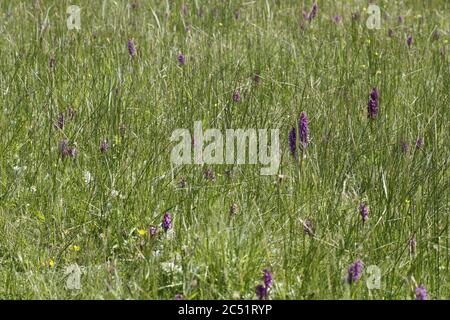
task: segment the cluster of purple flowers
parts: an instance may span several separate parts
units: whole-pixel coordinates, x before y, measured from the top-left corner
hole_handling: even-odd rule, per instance
[[[423,145],[424,143],[424,142],[423,138],[418,138],[416,141],[416,148],[420,149]]]
[[[309,133],[308,118],[305,112],[302,112],[300,116],[299,123],[299,137],[300,143],[303,149],[306,149],[309,143]]]
[[[178,58],[177,58],[180,65],[183,65],[181,66],[185,65],[185,56],[181,53],[179,53]]]
[[[129,53],[132,58],[136,56],[137,53],[134,42],[132,39],[129,39],[128,42],[128,49]]]
[[[64,128],[65,121],[65,117],[63,112],[59,113],[57,121],[55,125],[55,127],[61,130]]]
[[[408,153],[409,149],[409,145],[406,141],[402,141],[401,144],[401,148],[403,153],[406,154]]]
[[[298,127],[298,137],[300,146],[303,152],[305,151],[309,143],[309,121],[307,116],[305,112],[302,112],[300,115]],[[297,147],[297,132],[294,126],[289,133],[289,144],[291,153],[296,159]]]
[[[379,103],[379,93],[377,89],[377,88],[374,87],[371,92],[370,95],[368,105],[368,118],[373,119],[375,119],[378,113]]]
[[[401,143],[401,148],[403,153],[406,154],[408,153],[410,148],[408,142],[407,142],[404,140],[402,140]],[[420,137],[415,140],[415,145],[416,149],[420,149],[423,147],[424,143],[424,139]]]
[[[314,3],[309,13],[303,11],[303,17],[310,22],[317,16],[318,7],[317,3]]]
[[[337,24],[339,24],[342,20],[342,16],[338,15],[335,15],[333,18],[333,22]]]
[[[149,235],[153,237],[154,236],[157,234],[157,228],[154,226],[150,226],[148,230]]]
[[[368,218],[368,212],[369,214],[368,207],[363,203],[361,203],[359,207],[360,213],[362,218],[363,224]]]
[[[240,90],[238,89],[237,88],[234,92],[232,97],[233,101],[237,103],[240,102],[241,98]]]
[[[413,42],[413,38],[412,35],[409,35],[407,38],[407,43],[408,47],[412,47],[411,46]]]
[[[107,140],[102,140],[100,144],[100,151],[103,153],[107,152],[109,148],[109,144],[108,144]]]
[[[63,159],[67,157],[74,158],[76,155],[76,149],[74,146],[70,146],[69,143],[68,139],[64,139],[60,142],[59,149],[61,156]]]
[[[216,181],[216,177],[214,172],[212,168],[208,168],[205,172],[204,175],[205,179],[206,179],[213,182]]]
[[[401,149],[404,154],[408,154],[410,148],[408,142],[404,141],[401,141]],[[420,137],[416,139],[415,144],[416,149],[420,149],[423,147],[424,143],[424,142],[423,138],[420,138]]]
[[[256,286],[256,293],[257,297],[261,300],[265,300],[268,298],[269,290],[272,285],[273,279],[272,280],[272,275],[268,269],[264,269],[263,272],[263,280],[264,284],[260,284]]]
[[[161,225],[164,230],[164,231],[168,232],[167,231],[172,228],[172,220],[171,216],[169,212],[165,212],[164,217],[163,215],[162,223]]]
[[[424,285],[420,285],[420,286],[416,288],[415,292],[416,298],[416,300],[427,300],[428,296],[427,295],[426,287],[425,289]]]
[[[289,144],[291,153],[294,158],[296,158],[296,128],[294,127],[290,130],[289,135]]]
[[[351,284],[358,281],[360,278],[362,274],[363,268],[363,262],[359,259],[349,266],[348,270],[347,283],[350,284]]]
[[[75,114],[75,113],[74,109],[70,106],[69,106],[66,111],[66,113],[62,112],[59,113],[58,116],[57,120],[54,126],[58,129],[63,130],[64,128],[66,117],[67,114],[68,119],[72,120],[74,118]]]

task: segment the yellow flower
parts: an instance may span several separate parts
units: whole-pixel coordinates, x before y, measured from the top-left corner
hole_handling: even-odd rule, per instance
[[[80,246],[77,245],[73,245],[71,248],[72,250],[76,252],[81,250]]]
[[[142,229],[139,229],[137,230],[139,235],[142,236],[144,236],[146,234],[146,230]]]
[[[448,42],[447,38],[446,40],[445,38],[444,43],[447,44]]]
[[[53,259],[50,259],[48,263],[49,267],[52,268],[53,268],[55,263]]]

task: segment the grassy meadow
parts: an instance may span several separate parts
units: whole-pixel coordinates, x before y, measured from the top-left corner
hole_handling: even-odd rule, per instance
[[[426,289],[428,299],[450,299],[450,248],[449,244],[450,186],[450,2],[446,0],[370,1],[381,9],[380,29],[367,28],[369,1],[317,1],[317,15],[310,17],[314,0],[203,1],[199,0],[99,1],[77,0],[1,0],[0,11],[0,299],[257,299],[256,286],[263,283],[263,269],[269,270],[273,278],[266,299],[415,299],[419,285]],[[202,121],[204,128],[280,129],[281,161],[277,175],[260,176],[260,165],[244,164],[190,165],[176,166],[170,161],[172,132],[179,127],[193,130],[194,121]],[[296,140],[296,157],[291,156],[289,130],[297,127],[302,111],[309,119],[308,147],[302,148]],[[81,28],[69,30],[67,6],[80,6]],[[376,116],[368,118],[368,104],[373,87],[378,91]],[[356,281],[348,282],[349,267],[358,260],[364,265]],[[168,211],[172,223],[166,231],[161,221]],[[368,215],[363,220],[360,205],[367,207]]]

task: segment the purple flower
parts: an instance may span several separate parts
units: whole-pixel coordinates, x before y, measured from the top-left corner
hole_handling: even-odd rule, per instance
[[[68,144],[68,140],[67,139],[63,139],[60,143],[59,146],[59,150],[61,154],[63,157],[63,159],[65,155],[67,155]]]
[[[426,288],[422,285],[418,286],[415,291],[416,296],[416,300],[427,300],[427,293]]]
[[[364,203],[361,203],[359,208],[363,223],[368,219],[368,209],[365,205]]]
[[[412,47],[411,46],[413,42],[413,38],[412,35],[409,35],[407,38],[407,43],[408,47]]]
[[[67,151],[68,151],[68,153],[69,157],[74,158],[76,156],[77,152],[75,147],[69,147]]]
[[[264,275],[263,277],[264,281],[264,284],[266,288],[270,288],[272,284],[272,275],[268,269],[264,269],[263,271]]]
[[[136,55],[136,49],[134,43],[135,42],[131,39],[129,39],[128,42],[128,50],[131,57],[137,56]]]
[[[289,135],[289,144],[291,153],[294,158],[296,157],[296,128],[294,127],[290,130]]]
[[[401,145],[402,149],[402,152],[405,154],[407,154],[409,150],[409,144],[407,142],[403,141],[402,141]]]
[[[388,31],[388,35],[389,37],[393,37],[394,36],[394,32],[393,29],[389,28]]]
[[[318,9],[318,7],[317,3],[314,3],[312,6],[311,10],[308,16],[308,20],[311,21],[316,17]]]
[[[307,12],[303,10],[302,13],[304,19],[307,20],[308,20],[309,15],[308,12]]]
[[[153,237],[154,236],[157,234],[157,228],[154,226],[150,226],[148,230],[149,235]]]
[[[241,98],[240,92],[239,89],[236,89],[235,92],[234,92],[232,97],[233,101],[237,103],[238,102],[240,102]]]
[[[341,22],[342,18],[340,15],[336,15],[333,17],[333,21],[337,24]]]
[[[102,140],[100,144],[100,151],[103,153],[107,152],[109,148],[109,144],[108,144],[107,140]]]
[[[398,19],[398,23],[401,24],[404,22],[404,17],[403,16],[399,16]]]
[[[256,294],[259,300],[264,300],[268,298],[268,288],[264,287],[266,286],[260,284],[256,286]]]
[[[416,148],[418,148],[418,149],[422,147],[424,143],[424,142],[422,138],[418,138],[416,141]]]
[[[378,114],[379,98],[379,94],[376,88],[374,87],[371,92],[368,104],[368,118],[372,119],[376,118],[377,114]]]
[[[360,278],[362,273],[363,267],[363,262],[359,259],[349,266],[348,271],[347,283],[351,284],[358,281]]]
[[[176,294],[174,299],[177,300],[184,300],[184,298],[182,294],[178,293],[179,294]]]
[[[172,228],[172,220],[171,216],[169,212],[166,212],[163,217],[162,224],[161,224],[163,229],[167,232],[168,230]]]
[[[55,127],[61,130],[64,128],[65,121],[65,117],[63,112],[60,112],[57,121],[55,124]]]
[[[215,181],[216,179],[216,177],[213,170],[210,168],[208,168],[205,173],[205,179],[212,181]]]
[[[185,57],[181,52],[178,56],[178,61],[180,65],[185,65]]]
[[[70,157],[72,158],[76,156],[76,148],[74,147],[70,147],[67,139],[63,139],[60,143],[59,146],[59,150],[62,158]]]
[[[264,269],[263,272],[263,280],[264,284],[262,286],[261,284],[256,286],[256,293],[258,297],[260,300],[264,300],[268,298],[269,289],[272,285],[272,275],[268,269]]]
[[[379,94],[376,88],[373,88],[370,94],[370,98],[373,100],[378,100],[379,96]]]
[[[239,10],[238,9],[235,13],[235,19],[239,19],[241,14]]]
[[[309,139],[309,133],[308,120],[307,116],[305,112],[302,112],[300,116],[299,123],[299,141],[303,149],[306,149],[307,145],[308,147]]]

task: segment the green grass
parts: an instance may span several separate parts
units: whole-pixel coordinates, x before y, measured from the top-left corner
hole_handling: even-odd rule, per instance
[[[449,246],[450,182],[450,66],[449,59],[450,3],[446,1],[375,1],[382,10],[381,30],[370,30],[365,26],[367,1],[319,1],[318,17],[308,24],[302,17],[303,1],[286,0],[228,1],[187,1],[188,15],[181,14],[182,1],[140,1],[137,9],[127,7],[128,1],[105,1],[2,1],[0,5],[0,164],[0,299],[172,299],[179,292],[187,299],[256,299],[255,286],[262,282],[262,269],[270,268],[274,279],[270,299],[415,299],[414,288],[423,283],[431,299],[450,299]],[[278,176],[259,176],[260,165],[212,165],[217,180],[211,182],[203,177],[207,166],[188,165],[176,168],[170,163],[171,132],[179,127],[192,130],[194,121],[202,120],[205,128],[280,128],[283,155]],[[309,116],[311,142],[301,166],[290,156],[287,135],[303,110]],[[173,232],[152,238],[137,231],[160,225],[165,210],[173,215]],[[65,268],[73,263],[83,267],[80,290],[69,290],[66,285]],[[361,280],[350,287],[344,282],[348,266],[359,258],[366,265]],[[81,6],[81,31],[66,29],[66,9],[71,3]],[[380,112],[374,121],[367,120],[367,97],[374,86],[380,90]],[[381,288],[369,290],[366,285],[369,264],[381,268]],[[77,157],[62,159],[57,147],[65,136],[77,149]],[[59,114],[71,106],[77,112],[73,120],[67,119],[63,130],[54,128]],[[357,208],[362,201],[369,206],[369,219],[363,225]],[[126,46],[129,37],[135,40],[138,54],[131,60]],[[314,222],[315,238],[304,233],[303,223],[308,218]],[[414,234],[417,242],[416,255],[409,254],[409,240]],[[111,148],[104,154],[98,148],[101,140],[108,139]],[[243,100],[233,104],[232,94],[239,87]],[[186,66],[180,66],[176,58],[180,51],[186,56]],[[256,71],[262,76],[259,86],[251,81]],[[336,25],[331,18],[336,14],[343,15],[342,23]],[[239,209],[237,215],[230,215],[230,207],[234,202]],[[423,137],[424,147],[415,149],[415,140]],[[84,172],[90,172],[94,180],[87,186]],[[360,21],[352,21],[351,12],[361,12]],[[401,151],[402,140],[411,146],[406,154]],[[408,49],[406,36],[413,34],[413,45]],[[48,66],[51,56],[57,61],[54,71]],[[168,262],[175,263],[175,272],[167,272]],[[304,1],[304,9],[309,11],[313,1]],[[440,38],[434,41],[432,33],[438,29]],[[180,179],[185,178],[188,186],[180,188]],[[399,14],[405,17],[403,25],[397,22]],[[395,32],[393,37],[388,36],[389,27]]]

